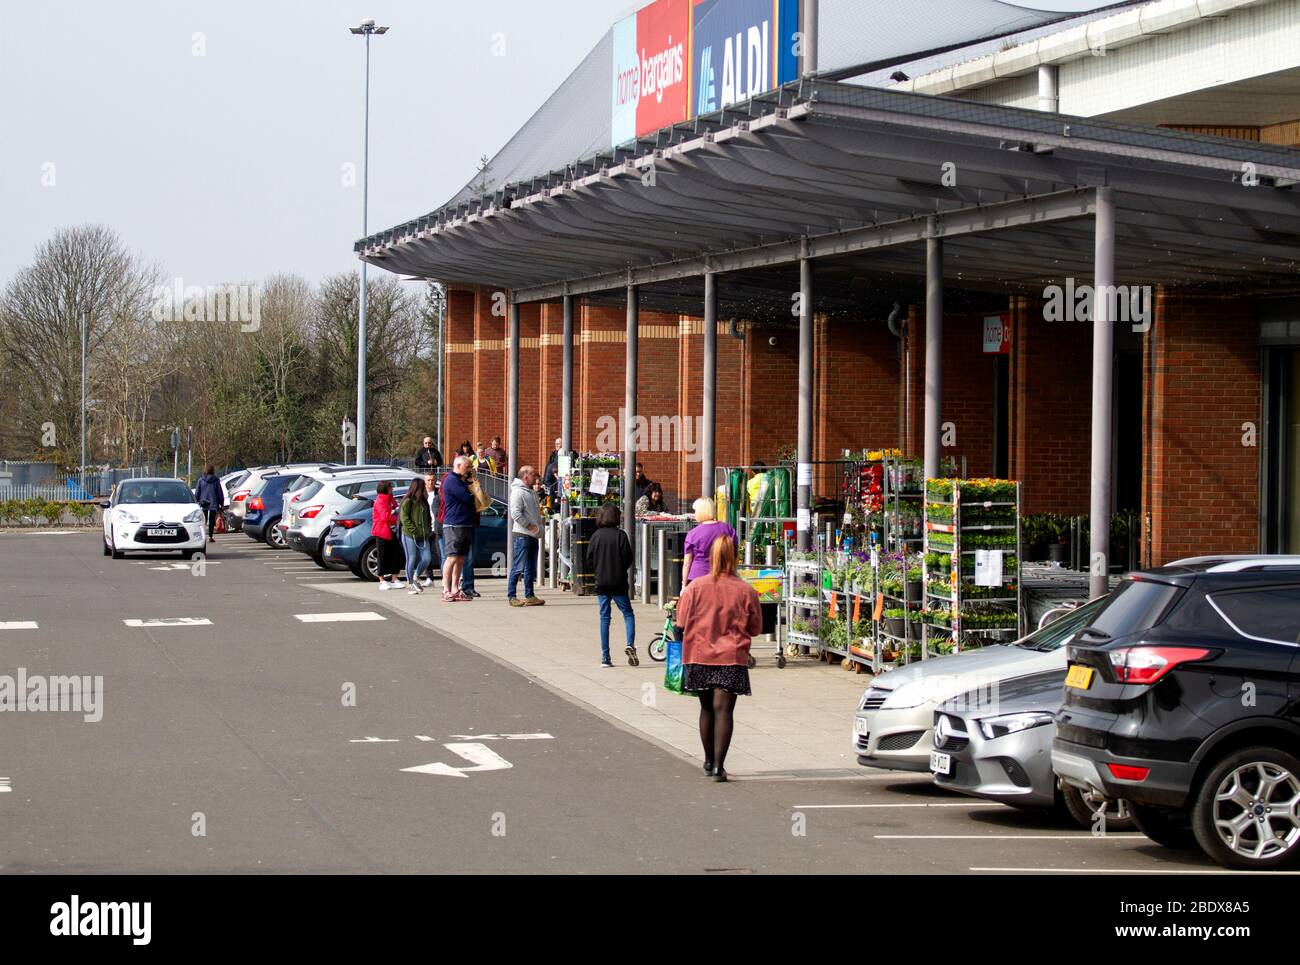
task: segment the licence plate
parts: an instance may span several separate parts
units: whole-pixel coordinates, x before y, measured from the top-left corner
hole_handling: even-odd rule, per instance
[[[148,536],[163,537],[171,537],[177,535],[177,530],[174,528],[151,528],[146,531]]]
[[[952,760],[950,755],[937,752],[931,752],[929,768],[932,773],[948,776],[952,773]]]
[[[1084,690],[1089,689],[1094,675],[1094,669],[1083,665],[1076,664],[1069,668],[1065,682],[1066,686]]]
[[[860,736],[866,736],[869,732],[869,724],[867,720],[860,718],[855,718],[855,733]]]

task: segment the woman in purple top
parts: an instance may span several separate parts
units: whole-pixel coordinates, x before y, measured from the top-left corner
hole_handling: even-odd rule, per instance
[[[710,550],[714,541],[724,535],[736,543],[737,538],[734,529],[725,522],[715,520],[715,506],[712,499],[702,497],[693,503],[694,516],[698,525],[689,531],[685,539],[683,565],[684,578],[683,586],[710,573]]]

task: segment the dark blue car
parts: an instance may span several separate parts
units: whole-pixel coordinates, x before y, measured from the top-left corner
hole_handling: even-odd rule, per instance
[[[377,541],[371,531],[373,500],[360,497],[338,513],[325,540],[322,556],[325,561],[345,564],[358,578],[371,581],[378,580]],[[480,524],[476,532],[474,551],[475,572],[490,571],[494,565],[504,568],[506,556],[506,505],[494,499],[492,506],[480,513]],[[400,500],[405,491],[395,489],[393,495]],[[399,542],[398,553],[404,558]]]
[[[301,477],[301,472],[291,469],[282,473],[268,474],[260,481],[247,498],[245,515],[243,520],[242,529],[251,539],[264,541],[274,548],[286,548],[284,533],[275,526],[280,520],[283,508],[283,496],[293,481]]]

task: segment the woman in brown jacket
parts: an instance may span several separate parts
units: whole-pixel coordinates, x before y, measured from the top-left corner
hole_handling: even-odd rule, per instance
[[[736,575],[735,543],[728,539],[715,539],[710,549],[710,577],[692,581],[683,592],[676,609],[675,623],[683,632],[683,690],[695,692],[700,700],[700,735],[705,757],[704,770],[718,781],[726,781],[725,761],[733,731],[733,714],[737,696],[750,694],[748,659],[751,637],[762,632],[762,615],[756,590]]]

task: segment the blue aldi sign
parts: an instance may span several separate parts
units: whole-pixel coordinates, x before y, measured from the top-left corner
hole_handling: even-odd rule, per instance
[[[705,114],[745,100],[795,78],[798,68],[796,49],[799,18],[799,0],[695,0],[692,11],[690,104],[692,116]]]

